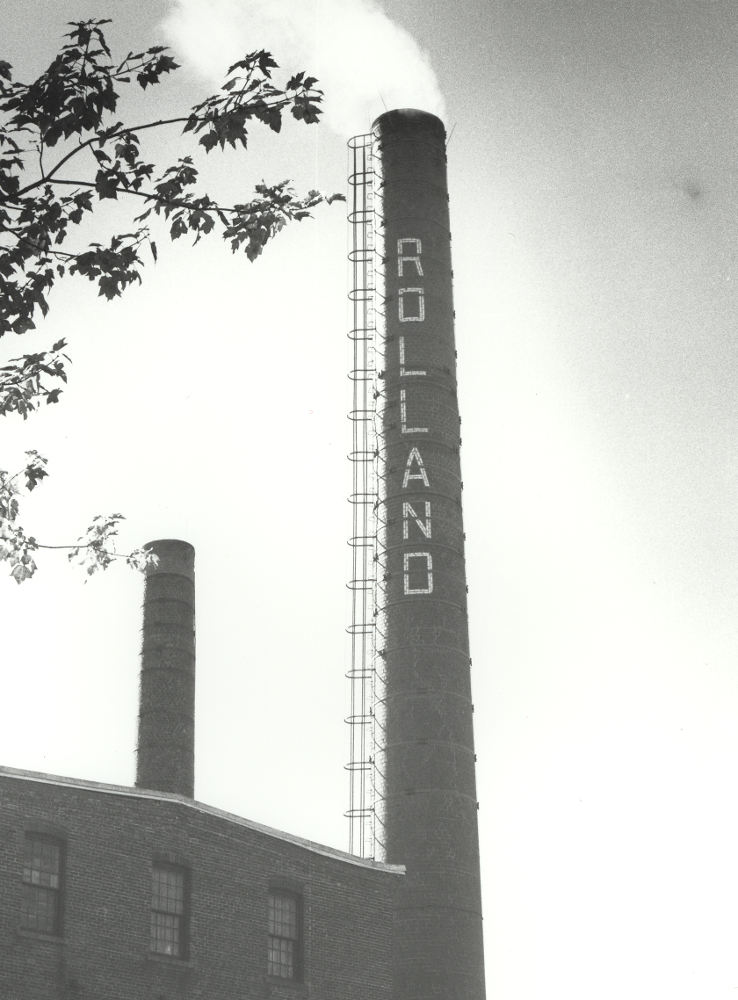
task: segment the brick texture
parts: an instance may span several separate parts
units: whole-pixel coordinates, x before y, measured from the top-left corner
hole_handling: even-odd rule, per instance
[[[192,797],[194,793],[195,633],[194,548],[188,543],[177,540],[159,540],[148,544],[159,558],[158,565],[147,568],[144,598],[136,783],[138,787],[176,793]]]
[[[5,1000],[244,1000],[250,998],[344,1000],[391,1000],[392,900],[402,872],[303,842],[172,795],[166,796],[112,786],[100,787],[0,768],[0,996]],[[61,937],[55,938],[20,929],[24,834],[29,830],[58,836],[65,846],[66,868]],[[190,907],[189,957],[186,961],[150,953],[151,867],[158,860],[183,865],[189,873]],[[302,983],[281,982],[267,975],[267,902],[269,886],[287,888],[303,896],[304,974]]]

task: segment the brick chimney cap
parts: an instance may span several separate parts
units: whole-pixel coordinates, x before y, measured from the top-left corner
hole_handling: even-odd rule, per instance
[[[194,580],[194,572],[195,550],[191,544],[185,541],[177,539],[158,539],[146,543],[145,548],[150,549],[160,558],[157,566],[151,566],[147,568],[147,575],[164,572],[180,574]]]

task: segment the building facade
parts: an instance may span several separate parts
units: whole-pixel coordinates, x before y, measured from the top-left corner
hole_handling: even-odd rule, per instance
[[[0,767],[0,999],[5,1000],[66,1000],[73,997],[116,1000],[239,1000],[247,998],[345,1000],[392,1000],[392,900],[405,869],[367,860],[257,824],[194,801],[194,548],[184,541],[162,540],[150,544],[159,560],[147,570],[144,603],[136,787],[113,786]]]
[[[238,1000],[246,998],[345,1000],[391,1000],[391,909],[402,869],[361,859],[245,820],[179,795],[0,768],[0,996],[5,1000],[145,1000]]]

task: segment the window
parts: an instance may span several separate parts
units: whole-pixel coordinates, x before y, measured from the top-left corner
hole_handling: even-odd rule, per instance
[[[268,974],[282,978],[296,980],[300,978],[300,901],[297,895],[286,892],[273,890],[269,892],[268,951]]]
[[[23,874],[23,893],[21,919],[21,927],[48,934],[60,934],[61,928],[62,846],[60,841],[44,835],[32,833],[26,835],[24,847]]]
[[[163,866],[155,865],[152,870],[152,901],[150,950],[155,953],[180,958],[186,958],[186,915],[186,881],[184,869],[172,866]]]

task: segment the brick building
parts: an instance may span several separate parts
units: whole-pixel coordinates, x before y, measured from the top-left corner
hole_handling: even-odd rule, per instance
[[[194,549],[182,541],[153,542],[161,561],[148,572],[145,590],[137,787],[114,786],[0,767],[0,999],[5,1000],[176,1000],[240,1000],[246,998],[345,1000],[392,1000],[392,907],[405,869],[360,858],[243,819],[194,801]]]
[[[59,1000],[79,997],[97,1000],[149,1000],[319,997],[323,1000],[391,1000],[391,906],[402,869],[361,859],[245,820],[179,795],[0,768],[0,996],[5,1000]]]

